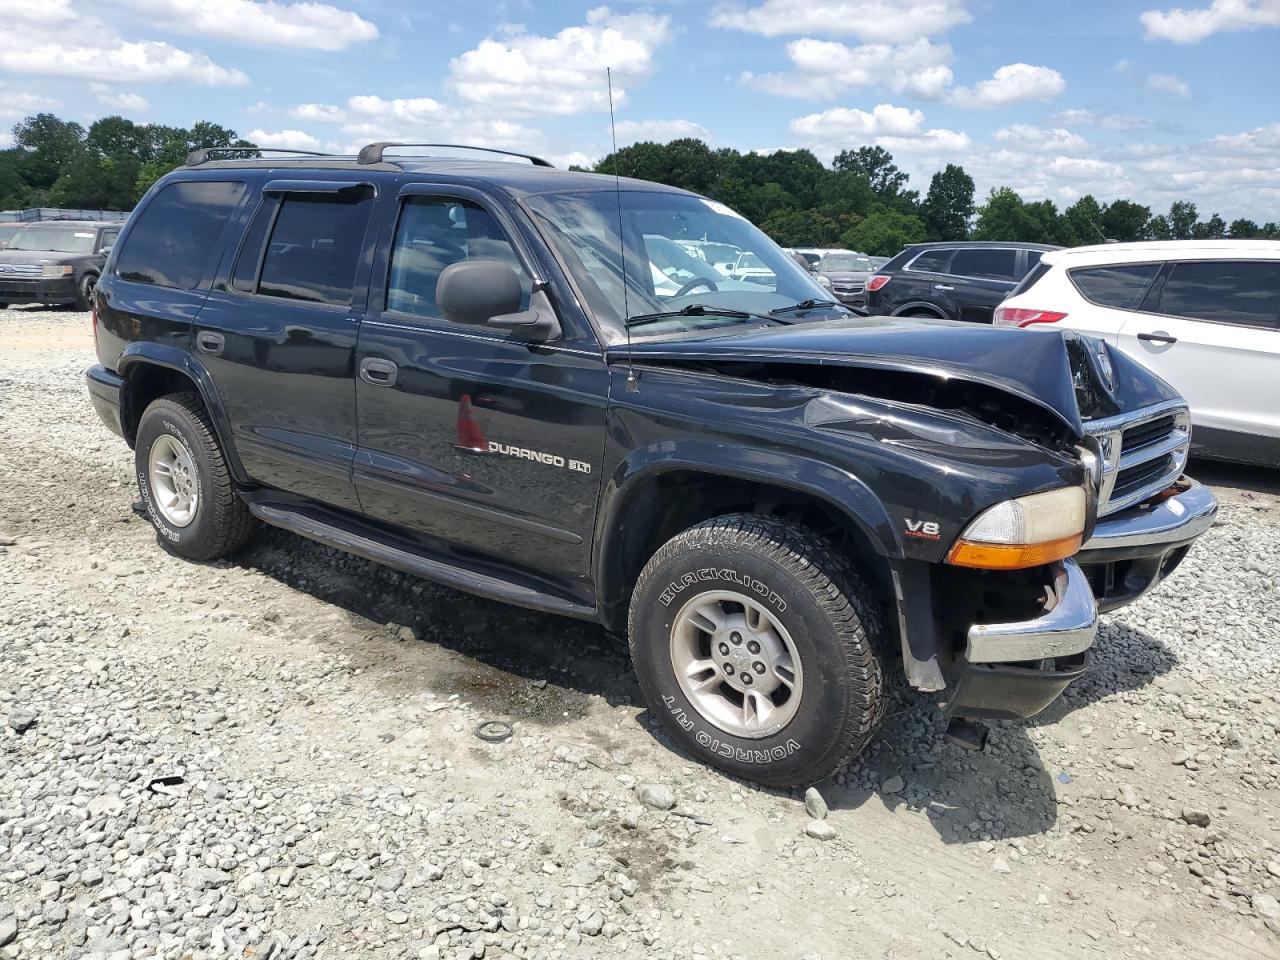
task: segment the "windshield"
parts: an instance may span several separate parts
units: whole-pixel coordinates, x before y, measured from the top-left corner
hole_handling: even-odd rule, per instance
[[[94,230],[67,226],[33,225],[20,228],[8,245],[9,250],[46,251],[65,253],[91,253],[94,247]]]
[[[775,309],[830,295],[796,262],[749,222],[720,203],[689,195],[644,191],[594,192],[528,197],[527,204],[545,228],[545,234],[566,265],[588,306],[613,343],[625,340],[625,319],[698,307],[703,310],[634,327],[633,337],[689,332],[743,324],[742,312],[765,316]],[[826,306],[825,314],[844,313],[838,306]],[[715,314],[716,310],[739,311],[736,317]],[[619,253],[625,245],[625,262]]]
[[[5,225],[0,225],[0,247],[6,246],[8,242],[20,228],[19,226]]]
[[[820,262],[820,270],[827,272],[870,272],[873,268],[870,260],[867,256],[854,255],[829,255]]]

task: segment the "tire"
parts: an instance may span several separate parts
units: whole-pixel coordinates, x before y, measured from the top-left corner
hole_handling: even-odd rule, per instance
[[[822,781],[846,765],[866,747],[883,717],[888,695],[879,650],[883,648],[886,627],[865,583],[830,545],[808,528],[769,517],[740,514],[720,517],[693,527],[670,540],[651,558],[638,579],[629,610],[630,651],[645,700],[675,742],[695,758],[745,779],[776,787],[800,786]],[[745,674],[753,673],[755,703],[760,703],[761,685],[786,677],[787,650],[799,661],[790,669],[792,684],[776,683],[764,708],[735,715],[737,693],[746,711]],[[751,660],[751,636],[756,646],[785,650],[768,665]],[[723,623],[716,633],[697,625],[702,610]],[[734,648],[738,618],[744,617],[746,644]],[[753,633],[749,606],[765,625]],[[686,674],[695,678],[683,684],[676,673],[687,664]],[[715,670],[697,666],[720,658]],[[757,728],[747,726],[754,715]]]
[[[80,311],[87,311],[91,309],[94,294],[98,278],[96,274],[84,274],[79,283],[79,292],[75,304],[75,308]]]
[[[197,394],[181,392],[155,400],[145,410],[140,421],[135,448],[135,465],[142,502],[164,548],[189,560],[208,561],[233,554],[251,537],[256,522],[235,490],[225,456]]]

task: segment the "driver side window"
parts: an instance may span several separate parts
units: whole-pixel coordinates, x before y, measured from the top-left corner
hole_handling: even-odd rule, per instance
[[[471,260],[494,260],[511,267],[520,278],[522,293],[521,309],[527,309],[531,292],[531,283],[502,227],[486,209],[469,201],[439,197],[410,197],[402,205],[391,257],[385,307],[387,311],[434,319],[442,318],[436,303],[436,290],[441,272],[451,264]]]

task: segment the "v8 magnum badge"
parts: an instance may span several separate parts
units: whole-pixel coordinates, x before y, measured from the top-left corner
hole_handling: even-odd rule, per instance
[[[906,519],[904,534],[908,537],[925,540],[935,541],[941,539],[941,532],[939,523],[933,521]]]

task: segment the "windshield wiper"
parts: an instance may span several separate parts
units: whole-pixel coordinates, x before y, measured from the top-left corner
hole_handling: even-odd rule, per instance
[[[626,327],[638,326],[667,319],[690,316],[695,317],[708,316],[747,320],[754,319],[771,320],[772,318],[734,309],[713,307],[703,304],[691,304],[679,310],[659,312],[638,315],[627,318]]]
[[[776,316],[787,313],[801,311],[830,307],[843,306],[834,300],[818,299],[807,299],[791,305],[777,308],[770,311],[770,316]]]

